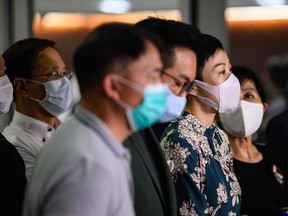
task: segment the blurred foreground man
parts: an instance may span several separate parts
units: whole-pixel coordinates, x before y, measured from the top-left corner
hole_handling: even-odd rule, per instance
[[[81,95],[81,102],[75,109],[72,116],[59,129],[53,138],[47,143],[40,156],[34,173],[28,188],[24,205],[24,216],[57,215],[66,216],[130,216],[135,215],[133,205],[133,185],[130,167],[130,153],[122,145],[123,140],[134,131],[150,125],[145,121],[148,115],[152,124],[165,112],[166,102],[167,86],[161,83],[160,74],[162,67],[161,58],[152,38],[144,32],[133,29],[131,25],[118,23],[108,23],[94,29],[77,49],[74,56],[74,64],[79,84]]]
[[[166,110],[158,122],[151,127],[144,129],[139,132],[134,133],[125,140],[124,145],[130,149],[132,156],[132,170],[135,189],[135,199],[134,203],[137,216],[149,216],[153,215],[162,216],[172,216],[176,215],[176,209],[177,205],[175,191],[171,174],[157,138],[169,124],[170,120],[180,116],[186,104],[186,95],[189,88],[196,75],[196,41],[198,34],[200,34],[199,30],[190,25],[177,21],[151,17],[137,23],[134,27],[140,27],[145,29],[158,36],[161,40],[161,54],[164,67],[161,76],[162,81],[166,83],[169,87]]]

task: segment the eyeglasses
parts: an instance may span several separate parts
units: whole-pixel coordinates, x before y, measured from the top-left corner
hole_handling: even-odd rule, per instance
[[[180,94],[186,93],[190,91],[192,86],[193,86],[193,82],[184,82],[173,76],[169,74],[164,71],[161,73],[165,75],[168,77],[169,77],[168,82],[168,84],[172,91],[176,93],[178,95],[182,95]]]
[[[63,77],[68,77],[66,78],[71,79],[73,76],[73,72],[66,70],[68,71],[61,72],[55,71],[48,73],[44,74],[32,75],[35,76],[48,76],[52,77],[53,80],[59,79]]]

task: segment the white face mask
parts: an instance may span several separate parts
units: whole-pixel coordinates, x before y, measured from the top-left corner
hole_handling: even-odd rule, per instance
[[[181,97],[176,95],[168,88],[167,102],[165,111],[164,113],[158,121],[158,122],[163,123],[168,122],[180,116],[184,109],[187,101],[186,97]]]
[[[261,103],[254,103],[241,100],[239,105],[235,111],[231,113],[221,114],[220,112],[219,114],[223,128],[230,134],[236,137],[246,137],[251,135],[258,130],[262,121],[263,115],[263,104]]]
[[[72,88],[70,83],[67,77],[62,77],[62,78],[55,80],[53,80],[43,83],[33,80],[29,80],[29,81],[44,85],[46,93],[46,97],[45,98],[41,100],[30,97],[33,100],[39,102],[40,105],[48,112],[54,116],[58,116],[72,108],[73,104],[73,97]]]
[[[3,75],[5,76],[0,77],[0,115],[2,115],[8,112],[12,101],[13,101],[13,87],[7,75]]]
[[[216,97],[218,103],[216,103],[210,99],[202,96],[196,95],[195,96],[202,102],[218,111],[220,113],[227,113],[232,112],[238,107],[240,99],[240,96],[241,90],[239,81],[236,76],[232,73],[231,74],[226,81],[221,84],[216,86],[208,84],[202,81],[198,80],[194,80],[195,84],[211,94]]]

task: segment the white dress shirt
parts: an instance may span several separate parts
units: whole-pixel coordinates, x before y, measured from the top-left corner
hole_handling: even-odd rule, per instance
[[[20,113],[15,110],[13,118],[10,124],[4,129],[3,134],[7,140],[13,144],[16,148],[23,159],[25,163],[26,171],[26,177],[29,182],[30,178],[40,151],[43,146],[48,139],[50,139],[55,132],[54,127],[43,122]]]
[[[99,118],[78,105],[74,111],[73,115],[67,120],[61,126],[54,135],[43,148],[37,162],[35,169],[28,186],[24,203],[23,216],[78,216],[82,215],[89,216],[134,216],[133,197],[133,182],[130,167],[130,153],[113,135],[109,129]]]

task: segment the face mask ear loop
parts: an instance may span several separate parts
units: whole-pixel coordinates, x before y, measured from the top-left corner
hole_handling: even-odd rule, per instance
[[[115,102],[123,108],[127,110],[130,109],[132,109],[132,107],[125,102],[119,99],[120,100],[115,100],[117,101]]]
[[[43,85],[46,85],[44,83],[34,80],[30,79],[26,79],[27,81],[32,82]]]
[[[125,85],[130,87],[138,91],[143,92],[144,87],[143,87],[140,85],[130,81],[130,80],[127,79],[123,77],[118,75],[117,77],[119,82],[120,81],[122,84],[126,84]]]
[[[199,80],[195,80],[194,83],[205,91],[214,96],[217,100],[218,102],[219,100],[219,89],[218,89],[221,84],[216,86],[212,85],[209,84]]]
[[[192,94],[191,92],[194,87],[197,86],[200,88],[201,88],[214,96],[214,94],[213,94],[209,91],[208,91],[204,88],[197,82],[193,81],[193,84],[192,82],[190,89],[189,87],[189,91],[188,94],[197,98],[203,103],[215,109],[216,110],[220,109],[219,108],[219,105],[210,99],[196,94]]]
[[[203,103],[211,107],[217,111],[219,110],[219,105],[210,99],[208,98],[197,95],[194,96],[198,98],[198,100],[199,100]]]
[[[46,85],[44,83],[37,81],[29,79],[25,79],[29,82],[33,82],[37,84]],[[29,99],[30,99],[39,103],[43,100],[41,100],[37,99],[30,96],[29,95]],[[45,91],[47,95],[47,91],[45,87]]]
[[[136,125],[133,119],[132,112],[131,114],[132,107],[125,102],[121,100],[117,100],[116,103],[120,106],[125,109],[127,119],[129,123],[130,127],[133,132],[136,131]]]

